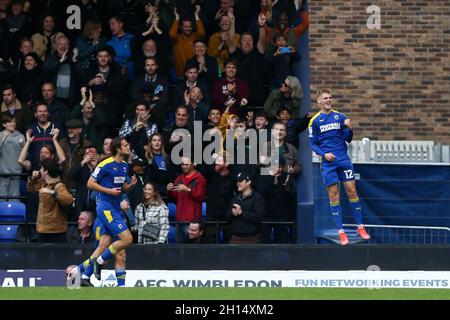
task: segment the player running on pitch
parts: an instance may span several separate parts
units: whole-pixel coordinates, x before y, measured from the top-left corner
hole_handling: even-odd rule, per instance
[[[130,145],[125,138],[115,138],[112,143],[111,148],[113,156],[106,159],[99,164],[90,177],[87,184],[88,188],[98,192],[97,201],[97,217],[105,229],[105,233],[101,235],[100,244],[95,250],[88,262],[83,262],[81,266],[72,270],[70,277],[74,277],[79,270],[84,268],[82,279],[86,280],[85,275],[88,275],[92,270],[97,279],[101,280],[101,268],[103,264],[113,256],[127,247],[132,244],[132,235],[126,224],[126,218],[122,212],[120,204],[121,200],[122,188],[126,193],[137,181],[136,176],[131,179],[127,176],[128,170],[128,163],[123,160],[128,159],[130,152]]]

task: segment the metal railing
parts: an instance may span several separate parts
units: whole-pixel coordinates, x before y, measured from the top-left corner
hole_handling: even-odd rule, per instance
[[[428,226],[398,225],[379,225],[365,224],[366,231],[372,236],[368,243],[373,244],[445,244],[450,244],[450,228],[446,227]],[[344,227],[356,227],[356,224],[344,224]]]
[[[350,158],[353,163],[376,163],[378,162],[411,164],[450,163],[450,147],[442,144],[431,141],[391,141],[371,140],[366,137],[359,141],[352,141],[348,146],[348,153]],[[320,157],[313,153],[313,159],[316,163],[320,161]]]

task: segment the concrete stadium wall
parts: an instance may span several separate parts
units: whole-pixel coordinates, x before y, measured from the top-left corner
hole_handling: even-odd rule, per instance
[[[366,137],[378,140],[429,140],[450,144],[450,124],[448,120],[450,113],[450,2],[446,0],[420,1],[416,0],[400,1],[385,0],[367,1],[357,0],[349,1],[319,0],[309,2],[310,24],[309,32],[310,38],[311,80],[312,92],[321,87],[330,87],[333,91],[336,109],[347,114],[352,119],[355,130],[355,139]],[[365,11],[373,4],[380,7],[381,28],[370,30],[366,24],[370,14]],[[316,97],[312,96],[312,110],[317,112]]]

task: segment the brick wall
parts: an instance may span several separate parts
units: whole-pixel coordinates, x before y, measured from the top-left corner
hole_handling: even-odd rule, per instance
[[[321,87],[328,87],[332,89],[336,109],[345,113],[352,119],[355,131],[355,139],[366,137],[378,140],[431,140],[450,144],[450,0],[384,0],[362,1],[309,0],[310,22],[310,47],[312,92]],[[369,15],[365,9],[373,3],[381,8],[381,29],[370,30],[366,24]],[[314,112],[318,109],[317,103],[311,106]],[[317,101],[314,94],[311,101]]]

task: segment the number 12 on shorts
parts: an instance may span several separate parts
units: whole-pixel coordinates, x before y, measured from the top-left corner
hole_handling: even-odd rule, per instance
[[[353,176],[353,171],[351,170],[345,170],[343,171],[346,177],[346,179],[351,179],[355,178]]]

